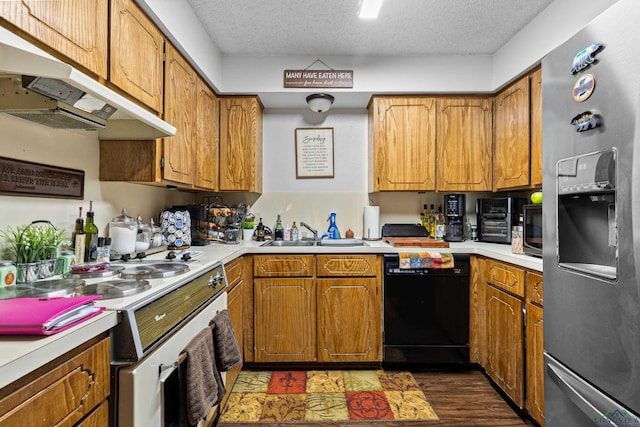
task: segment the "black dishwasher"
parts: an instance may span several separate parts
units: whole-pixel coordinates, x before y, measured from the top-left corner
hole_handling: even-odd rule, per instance
[[[384,255],[384,272],[383,295],[384,314],[383,365],[461,365],[469,363],[469,254],[454,254],[454,267],[445,269],[400,269],[398,254]]]

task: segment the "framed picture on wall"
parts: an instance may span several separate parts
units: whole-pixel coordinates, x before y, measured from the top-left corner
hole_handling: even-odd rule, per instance
[[[295,128],[295,134],[296,156],[296,179],[315,178],[334,178],[334,171],[333,128]]]

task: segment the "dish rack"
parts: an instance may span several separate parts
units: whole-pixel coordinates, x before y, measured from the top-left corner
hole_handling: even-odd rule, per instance
[[[187,208],[190,212],[192,219],[192,245],[205,245],[213,241],[217,241],[228,242],[232,233],[224,233],[228,230],[240,230],[242,222],[247,212],[247,205],[242,203],[234,206],[225,204],[221,196],[214,197],[203,197],[202,203],[194,205],[188,205]]]

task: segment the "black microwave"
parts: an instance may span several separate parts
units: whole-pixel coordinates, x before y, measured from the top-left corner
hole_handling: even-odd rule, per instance
[[[531,204],[523,206],[523,248],[525,254],[538,257],[542,257],[543,241],[542,214],[542,204]]]

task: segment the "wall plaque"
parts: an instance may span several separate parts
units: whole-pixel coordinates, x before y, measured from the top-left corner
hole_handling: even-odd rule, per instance
[[[84,199],[84,171],[52,166],[8,158],[0,157],[0,194],[26,196],[59,198]]]
[[[284,88],[353,88],[353,70],[316,70],[303,69],[299,70],[284,70]]]
[[[333,128],[296,128],[296,178],[334,178],[333,132]]]

